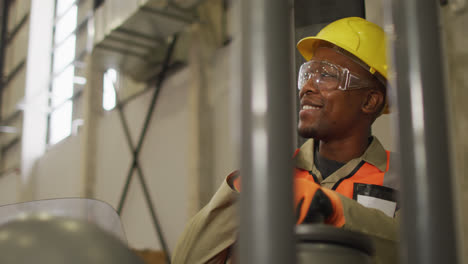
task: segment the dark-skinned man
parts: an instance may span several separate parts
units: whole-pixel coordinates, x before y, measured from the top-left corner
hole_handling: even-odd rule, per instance
[[[325,216],[325,223],[340,228],[361,232],[370,236],[373,240],[376,247],[376,263],[397,263],[397,251],[398,209],[395,197],[395,189],[398,189],[398,181],[392,171],[391,154],[383,148],[377,138],[371,136],[371,126],[375,119],[387,111],[386,96],[386,86],[387,70],[384,32],[380,27],[361,18],[353,17],[338,20],[328,25],[315,36],[302,39],[296,46],[306,61],[300,68],[298,79],[300,106],[298,130],[301,136],[310,139],[294,153],[295,164],[294,179],[294,196],[297,224],[307,223],[320,214]],[[180,239],[173,257],[173,263],[224,263],[229,261],[233,246],[236,241],[238,227],[236,206],[241,187],[239,172],[233,172],[225,181],[209,203],[192,219]]]

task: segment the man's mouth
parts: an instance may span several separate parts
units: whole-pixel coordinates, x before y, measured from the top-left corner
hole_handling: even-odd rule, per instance
[[[314,110],[322,108],[319,106],[308,105],[303,105],[301,110]]]

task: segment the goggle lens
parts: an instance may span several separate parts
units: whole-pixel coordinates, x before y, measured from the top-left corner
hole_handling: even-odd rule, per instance
[[[363,83],[360,78],[350,73],[348,69],[339,66],[326,61],[310,60],[302,65],[299,72],[298,81],[298,89],[300,90],[308,83],[316,88],[320,90],[333,90],[338,89],[343,90],[347,90],[365,88],[368,83]]]

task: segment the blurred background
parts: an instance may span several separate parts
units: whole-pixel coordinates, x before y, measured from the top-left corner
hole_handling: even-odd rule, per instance
[[[240,149],[239,56],[237,50],[239,32],[233,0],[1,0],[0,68],[1,77],[0,88],[0,205],[36,200],[66,197],[85,197],[105,201],[118,210],[130,247],[137,250],[172,251],[187,221],[206,204],[227,175],[239,167]],[[465,102],[468,98],[468,7],[466,0],[440,1],[440,25],[435,34],[441,34],[446,72],[450,139],[459,222],[458,229],[463,238],[468,238],[468,185],[466,178],[468,155],[468,109]],[[325,25],[339,18],[350,16],[361,16],[383,27],[385,16],[383,0],[295,0],[294,7],[295,43],[303,37],[315,34]],[[372,130],[388,150],[395,150],[392,123],[396,111],[378,119]],[[465,256],[463,263],[468,263],[468,248],[461,242]],[[300,65],[304,60],[295,52],[295,65]]]

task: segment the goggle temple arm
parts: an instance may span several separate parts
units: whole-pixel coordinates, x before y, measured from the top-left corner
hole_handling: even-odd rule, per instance
[[[360,88],[366,87],[370,84],[368,81],[364,81],[362,80],[358,77],[354,75],[346,68],[342,68],[343,72],[343,78],[342,80],[343,86],[340,85],[339,89],[344,91],[347,90],[359,89]]]
[[[352,76],[347,68],[341,68],[342,71],[341,76],[342,82],[341,80],[339,87],[337,88],[344,91],[347,90],[350,84]]]

